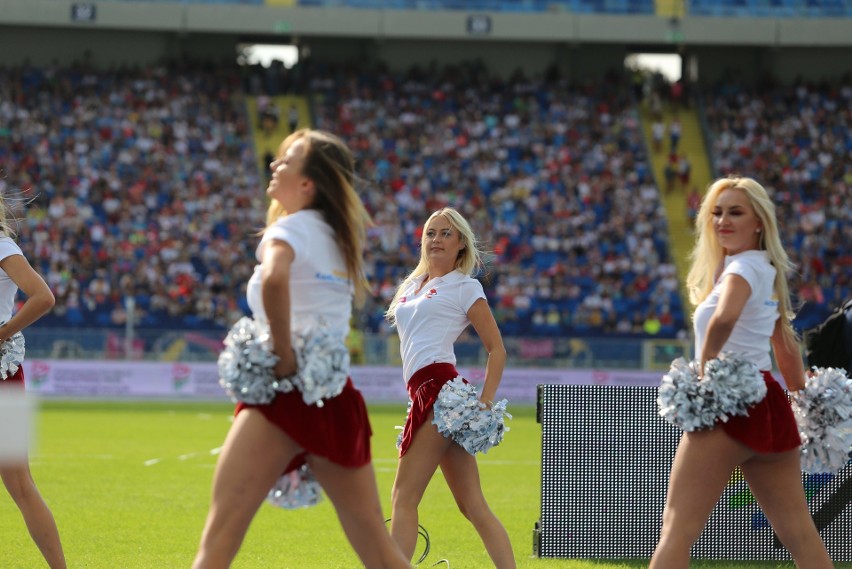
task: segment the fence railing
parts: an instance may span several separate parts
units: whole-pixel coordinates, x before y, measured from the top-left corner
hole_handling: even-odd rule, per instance
[[[138,330],[128,333],[122,330],[95,328],[48,328],[35,326],[25,331],[28,359],[87,359],[193,362],[215,362],[222,345],[223,332],[219,331]],[[568,337],[527,338],[507,336],[504,340],[508,355],[508,366],[515,367],[605,369],[665,369],[674,357],[691,354],[691,343],[682,340],[622,339]],[[348,339],[353,364],[372,365],[400,365],[399,344],[396,335],[354,334]],[[459,365],[476,366],[486,363],[487,354],[477,337],[464,337],[456,343],[455,349]]]

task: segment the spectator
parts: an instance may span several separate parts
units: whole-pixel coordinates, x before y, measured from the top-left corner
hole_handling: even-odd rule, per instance
[[[674,154],[677,152],[679,143],[682,134],[681,123],[676,115],[669,124],[668,129],[670,142],[670,146],[669,150],[670,154]]]

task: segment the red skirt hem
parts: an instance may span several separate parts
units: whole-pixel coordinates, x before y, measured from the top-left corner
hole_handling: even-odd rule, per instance
[[[786,393],[767,370],[763,374],[767,389],[767,394],[761,401],[748,409],[748,415],[733,417],[720,425],[729,436],[757,453],[775,453],[789,451],[801,445],[801,441],[796,420]]]
[[[447,383],[460,375],[453,364],[445,363],[435,363],[424,367],[414,373],[407,383],[407,388],[411,405],[403,430],[399,453],[399,457],[404,456],[408,450],[418,429],[426,422],[441,389]]]
[[[0,385],[13,385],[17,387],[23,387],[25,384],[24,374],[22,365],[19,365],[17,372],[11,376],[4,379],[0,380]]]
[[[262,405],[238,403],[235,409],[235,416],[247,408],[257,409],[272,423],[294,440],[304,451],[295,457],[285,469],[285,473],[300,467],[305,463],[308,454],[323,457],[334,463],[347,468],[356,468],[369,464],[371,460],[370,439],[372,432],[363,396],[354,386],[350,377],[340,395],[325,401],[323,407],[305,404],[300,392],[279,393],[271,403]]]

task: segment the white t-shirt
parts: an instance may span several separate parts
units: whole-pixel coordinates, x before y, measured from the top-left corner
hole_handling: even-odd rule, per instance
[[[718,304],[721,283],[726,275],[735,274],[744,278],[751,288],[751,294],[743,310],[722,350],[742,355],[757,364],[760,370],[771,370],[770,341],[779,314],[778,302],[774,292],[775,267],[770,264],[767,252],[758,250],[749,250],[733,256],[725,257],[723,270],[709,296],[696,307],[694,318],[695,346],[696,356],[700,357],[704,342],[708,324]]]
[[[6,322],[11,318],[14,306],[15,298],[18,288],[6,272],[0,269],[0,322]],[[23,255],[22,250],[10,237],[2,236],[0,239],[0,261],[12,255]]]
[[[321,212],[314,210],[303,210],[283,217],[265,231],[256,252],[257,259],[261,264],[257,265],[247,285],[247,298],[249,306],[255,319],[262,322],[267,322],[261,291],[261,268],[266,243],[274,239],[288,242],[295,254],[290,273],[291,331],[296,332],[321,318],[344,337],[348,333],[353,291],[353,286],[348,276],[343,256],[336,242],[333,229],[326,223]]]
[[[458,271],[452,271],[446,275],[432,279],[416,295],[415,292],[426,277],[419,277],[405,289],[395,309],[395,318],[400,339],[404,378],[407,382],[416,371],[433,363],[456,363],[453,347],[454,342],[469,323],[467,312],[476,300],[486,298],[480,282]]]

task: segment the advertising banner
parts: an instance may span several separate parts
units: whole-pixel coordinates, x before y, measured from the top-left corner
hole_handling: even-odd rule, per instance
[[[216,363],[151,362],[114,360],[43,360],[27,360],[24,364],[29,391],[48,397],[111,398],[150,398],[227,399],[219,383]],[[624,370],[510,369],[505,370],[498,393],[499,398],[507,398],[511,404],[533,404],[536,400],[536,385],[541,384],[657,386],[661,373]],[[350,373],[354,382],[369,402],[406,402],[407,396],[401,368],[394,366],[353,366]],[[485,368],[460,367],[459,372],[476,386],[484,382]]]

